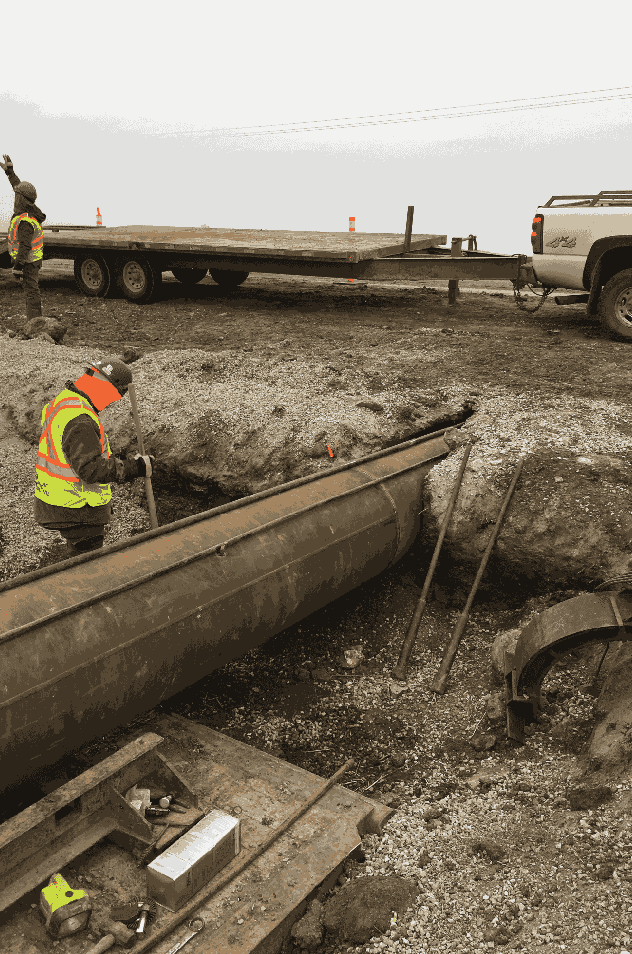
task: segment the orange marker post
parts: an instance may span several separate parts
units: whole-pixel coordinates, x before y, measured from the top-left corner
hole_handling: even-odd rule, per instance
[[[98,207],[97,208],[97,217],[96,222],[97,226],[102,226],[102,216]]]
[[[328,443],[326,445],[328,449],[330,457],[334,458],[333,457],[333,452]]]
[[[350,216],[349,219],[349,232],[351,232],[355,233],[355,216]],[[348,282],[353,283],[355,279],[347,279]]]

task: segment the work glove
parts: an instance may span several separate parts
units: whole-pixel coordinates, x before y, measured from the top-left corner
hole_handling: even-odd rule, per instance
[[[6,154],[2,154],[5,161],[4,163],[0,163],[0,167],[6,172],[13,169],[13,164],[11,158]]]
[[[14,266],[12,270],[12,274],[15,280],[19,283],[23,278],[23,269],[19,266]]]
[[[135,454],[133,460],[137,463],[138,471],[138,476],[147,477],[151,477],[152,473],[152,464],[155,463],[155,457],[152,455],[146,455],[142,456],[139,454]]]

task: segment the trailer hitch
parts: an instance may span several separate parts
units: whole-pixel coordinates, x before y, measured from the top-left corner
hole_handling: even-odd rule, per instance
[[[518,639],[513,653],[505,652],[504,666],[508,738],[524,743],[524,725],[535,722],[541,710],[541,688],[544,678],[560,656],[580,646],[592,643],[632,640],[632,589],[621,592],[610,591],[583,595],[563,602],[541,613],[526,626]]]

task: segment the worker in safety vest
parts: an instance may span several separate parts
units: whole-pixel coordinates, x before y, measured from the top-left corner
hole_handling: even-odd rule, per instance
[[[108,439],[99,418],[99,412],[125,396],[133,377],[129,368],[121,359],[99,360],[74,382],[67,381],[63,390],[43,408],[41,420],[42,431],[38,451],[34,512],[36,521],[46,529],[59,531],[67,543],[70,556],[103,547],[105,527],[110,521],[112,512],[110,481],[121,483],[151,475],[153,457],[136,454],[132,460],[122,460],[112,456]]]
[[[42,224],[47,216],[34,204],[38,194],[32,183],[21,181],[13,171],[13,164],[9,156],[4,153],[4,161],[0,165],[5,172],[15,192],[14,208],[8,234],[8,248],[12,261],[13,275],[16,280],[24,282],[27,320],[42,316],[42,310],[39,286],[39,276],[43,255],[43,233]]]

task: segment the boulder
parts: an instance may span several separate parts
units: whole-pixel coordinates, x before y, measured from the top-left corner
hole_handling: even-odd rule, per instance
[[[319,947],[322,941],[323,935],[323,927],[321,921],[323,913],[323,906],[318,900],[314,900],[310,906],[306,914],[297,922],[292,926],[291,933],[292,938],[297,946],[305,950],[312,951]]]
[[[365,944],[372,937],[389,929],[393,912],[401,917],[413,904],[418,893],[417,884],[395,875],[358,878],[346,885],[335,895],[326,901],[323,919],[323,924],[329,934],[338,940],[358,944]]]
[[[502,690],[492,693],[486,702],[486,714],[490,724],[495,725],[499,723],[504,723],[506,719],[506,693]]]
[[[497,685],[504,685],[505,681],[504,664],[504,656],[505,652],[513,653],[515,649],[516,643],[521,633],[521,629],[511,629],[499,633],[494,640],[491,651],[491,658],[492,676]]]
[[[47,334],[56,343],[60,343],[67,332],[67,328],[56,319],[52,317],[35,317],[25,326],[25,333],[28,338],[35,338],[42,334]]]

